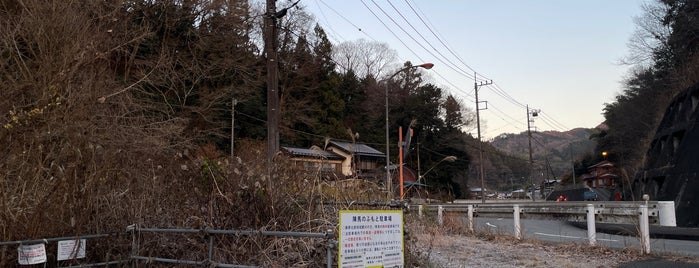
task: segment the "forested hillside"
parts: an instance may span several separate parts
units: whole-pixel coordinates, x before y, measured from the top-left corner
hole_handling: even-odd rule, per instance
[[[538,132],[533,130],[531,142],[533,166],[536,176],[539,182],[545,178],[558,178],[569,177],[573,169],[573,162],[579,162],[585,157],[591,154],[595,146],[595,142],[590,140],[590,136],[597,131],[591,129],[577,128],[565,132],[549,131]],[[503,134],[493,139],[490,143],[497,149],[523,159],[529,162],[529,139],[527,131],[517,134]]]
[[[622,62],[633,66],[633,70],[625,80],[623,90],[614,101],[605,105],[604,114],[608,129],[596,135],[597,147],[593,158],[599,158],[599,152],[607,150],[609,159],[620,164],[624,181],[631,180],[643,163],[644,155],[669,102],[676,94],[699,82],[699,34],[699,22],[699,1],[685,0],[659,0],[643,4],[644,14],[636,19],[637,28],[629,43],[629,56]]]
[[[257,1],[171,1],[167,0],[77,1],[9,0],[0,2],[0,154],[0,223],[2,240],[119,230],[132,223],[149,226],[193,226],[215,228],[259,228],[271,223],[282,230],[328,228],[308,221],[308,208],[299,206],[325,197],[318,187],[330,183],[286,173],[284,158],[275,159],[274,167],[267,167],[263,142],[266,138],[266,74],[262,20],[267,16]],[[427,178],[429,184],[456,197],[466,182],[470,159],[462,127],[470,123],[464,105],[441,88],[423,81],[421,69],[413,68],[398,72],[412,63],[396,62],[391,50],[376,42],[354,41],[339,45],[337,49],[303,9],[294,8],[276,19],[279,36],[275,41],[278,52],[281,145],[303,147],[322,144],[327,139],[363,142],[383,151],[385,141],[384,99],[388,98],[391,146],[396,147],[399,126],[408,127],[413,120],[414,138],[425,150],[420,151],[421,166],[429,167],[449,155],[458,160],[444,163]],[[416,166],[417,154],[412,151],[407,165]],[[372,191],[358,191],[368,199]],[[371,199],[384,198],[374,194]]]

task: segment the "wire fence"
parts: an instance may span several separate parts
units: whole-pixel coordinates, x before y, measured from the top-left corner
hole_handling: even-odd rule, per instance
[[[326,267],[332,267],[338,244],[331,229],[326,232],[297,232],[254,230],[183,229],[144,228],[133,225],[127,227],[126,232],[48,238],[0,242],[1,251],[0,266],[33,265],[43,265],[43,267],[137,267],[141,266],[150,267],[156,265],[164,266],[168,265],[210,267],[233,267],[238,268],[261,267],[255,264],[236,263],[235,254],[228,254],[242,245],[234,245],[242,240],[236,238],[247,237],[258,242],[260,237],[275,238],[311,239],[319,241],[324,249]],[[17,246],[16,259],[7,253],[7,248]],[[89,252],[100,252],[101,257],[89,256]],[[113,248],[105,253],[103,245],[112,245]],[[235,239],[225,239],[231,236]]]

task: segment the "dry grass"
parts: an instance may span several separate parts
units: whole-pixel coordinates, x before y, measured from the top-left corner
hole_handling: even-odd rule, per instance
[[[485,232],[463,233],[452,233],[429,223],[429,227],[423,227],[411,233],[415,243],[410,243],[415,251],[419,251],[422,257],[420,267],[570,267],[615,267],[619,264],[642,258],[637,252],[629,252],[613,250],[602,247],[592,247],[580,244],[552,244],[528,239],[518,240],[510,235]]]
[[[616,267],[623,263],[652,258],[659,258],[664,260],[694,263],[699,263],[699,259],[661,254],[643,255],[638,248],[614,249],[602,246],[593,246],[583,243],[556,243],[527,238],[519,240],[510,234],[477,229],[473,232],[468,231],[465,224],[456,219],[452,216],[446,215],[443,226],[439,226],[435,218],[427,216],[423,218],[410,214],[406,219],[406,226],[409,230],[409,241],[406,245],[409,253],[412,267],[430,267],[434,268],[449,267],[568,267]]]

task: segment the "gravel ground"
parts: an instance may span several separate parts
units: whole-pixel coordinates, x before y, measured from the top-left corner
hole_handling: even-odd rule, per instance
[[[512,267],[555,267],[559,268],[578,267],[617,267],[622,264],[651,258],[648,256],[642,256],[638,250],[627,250],[623,251],[599,247],[593,247],[581,244],[564,244],[546,243],[538,241],[518,241],[511,237],[499,236],[489,236],[479,237],[467,235],[421,234],[415,236],[419,245],[430,245],[419,250],[428,257],[432,268],[491,267],[507,268]],[[664,259],[673,260],[672,256]],[[695,263],[697,260],[688,260]]]

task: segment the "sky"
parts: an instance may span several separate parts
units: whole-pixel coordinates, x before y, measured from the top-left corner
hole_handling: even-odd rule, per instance
[[[360,39],[384,43],[397,52],[399,63],[409,61],[414,64],[429,62],[434,64],[433,69],[424,71],[431,83],[439,86],[455,96],[471,110],[475,110],[474,71],[477,78],[479,100],[483,102],[480,113],[482,138],[487,140],[503,133],[520,133],[527,130],[527,105],[530,112],[532,130],[543,131],[551,130],[564,131],[578,127],[593,128],[604,121],[603,110],[605,103],[611,103],[623,89],[623,81],[631,66],[620,64],[622,58],[629,54],[627,44],[635,29],[634,18],[641,16],[643,0],[364,0],[301,0],[300,4],[310,12],[335,44]],[[289,6],[289,1],[277,1],[277,9]],[[531,115],[538,110],[537,117]],[[471,130],[475,136],[475,127]]]

